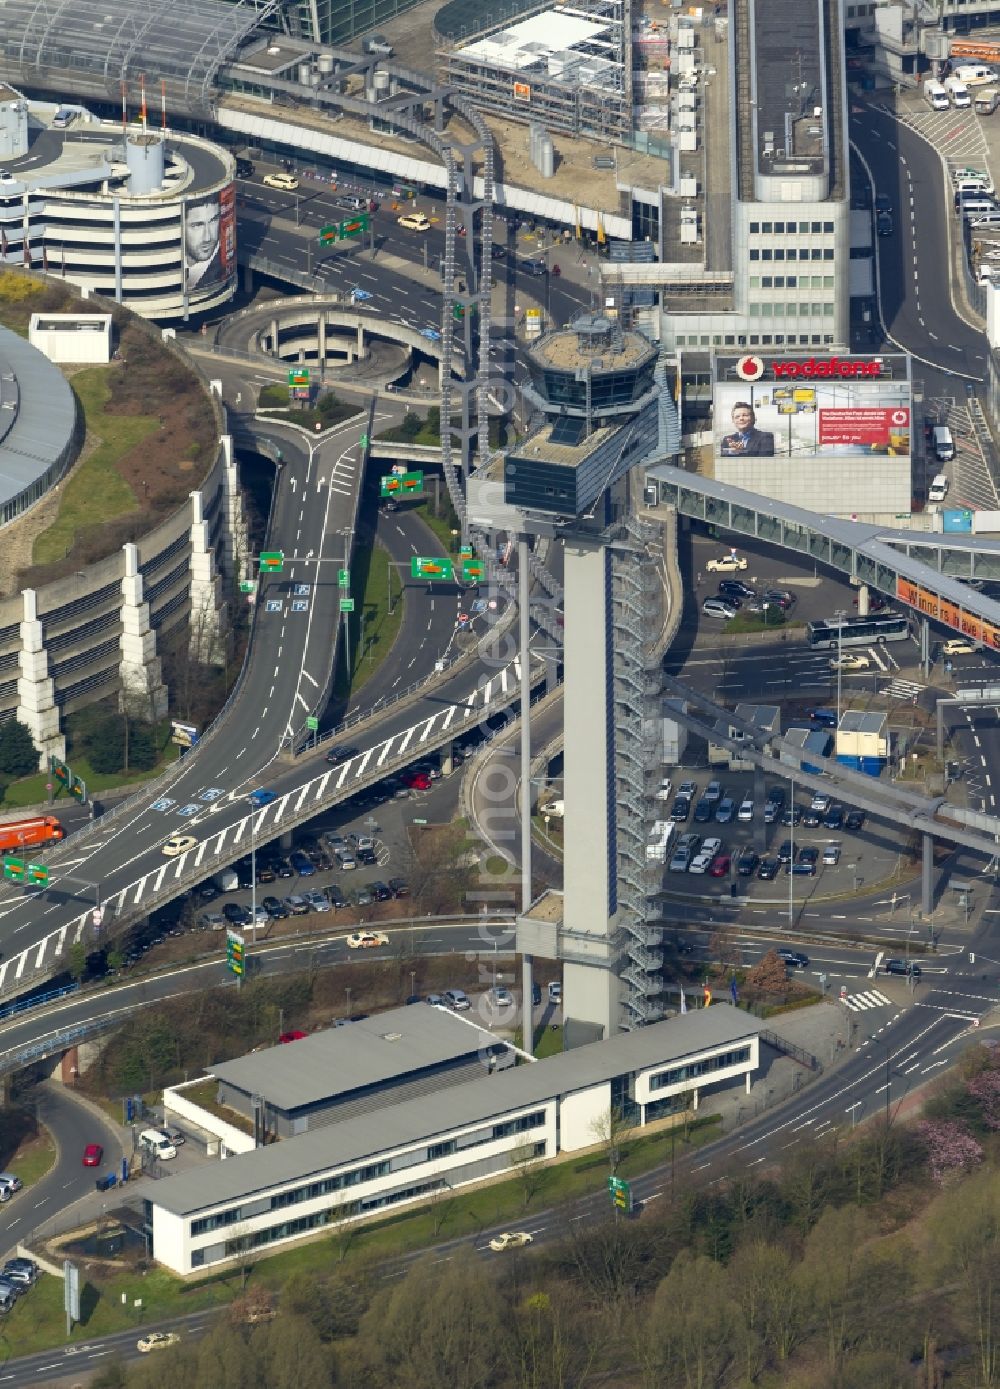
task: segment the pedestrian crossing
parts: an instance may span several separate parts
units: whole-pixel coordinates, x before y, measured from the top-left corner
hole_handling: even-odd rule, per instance
[[[865,1011],[879,1007],[892,1005],[892,1000],[876,989],[842,996],[841,1001],[849,1010],[856,1012]]]

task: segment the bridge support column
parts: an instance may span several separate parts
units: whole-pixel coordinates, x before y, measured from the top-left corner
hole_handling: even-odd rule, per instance
[[[321,313],[318,319],[317,326],[317,352],[318,364],[321,370],[325,369],[326,364],[327,342],[327,323],[325,314]]]
[[[54,681],[49,674],[48,652],[45,647],[42,624],[37,615],[37,602],[35,589],[25,589],[22,594],[23,620],[20,625],[20,639],[17,720],[28,729],[39,751],[39,770],[46,770],[50,754],[62,760],[65,756],[65,739],[60,729],[60,714],[54,698]]]
[[[552,649],[546,649],[543,654],[545,675],[545,691],[547,695],[557,687],[558,679],[558,660]]]
[[[247,520],[238,483],[237,467],[233,449],[232,435],[223,435],[221,441],[224,457],[223,488],[224,525],[223,540],[223,569],[235,583],[251,577],[251,564]]]
[[[279,838],[279,846],[282,852],[286,854],[291,851],[293,844],[293,831],[285,831]]]
[[[932,835],[925,833],[922,837],[921,908],[922,915],[927,919],[932,915],[934,906],[933,873],[934,840]]]
[[[870,607],[870,590],[868,585],[862,584],[858,589],[858,617],[865,617],[869,615]]]
[[[366,356],[364,329],[363,325],[359,323],[357,328],[356,349],[358,360],[364,360]]]
[[[274,318],[271,322],[270,333],[270,351],[276,358],[279,354],[279,339],[280,335],[278,318]]]
[[[446,777],[450,776],[454,770],[454,743],[448,743],[440,750],[440,768],[443,776]]]
[[[192,509],[190,575],[191,573],[190,602],[191,607],[189,649],[193,658],[204,665],[218,662],[221,654],[222,615],[226,607],[221,595],[221,580],[216,568],[215,556],[210,544],[208,523],[203,518],[203,493],[194,490],[190,495]]]
[[[162,679],[161,661],[157,654],[155,631],[151,628],[149,604],[144,598],[143,579],[138,566],[138,549],[132,542],[123,546],[125,571],[121,584],[122,596],[121,614],[122,632],[120,639],[121,660],[119,666],[122,685],[119,697],[119,707],[152,722],[165,716],[168,704],[167,691]]]
[[[249,297],[253,293],[253,272],[248,262],[243,268],[242,285],[243,290]]]

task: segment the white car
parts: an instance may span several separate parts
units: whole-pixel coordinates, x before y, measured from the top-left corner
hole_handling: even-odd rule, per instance
[[[152,1332],[137,1341],[138,1352],[145,1353],[166,1348],[180,1342],[180,1336],[172,1332]]]
[[[832,797],[824,793],[818,793],[814,795],[810,804],[810,810],[823,814],[829,810],[832,804]]]
[[[266,186],[284,191],[296,191],[299,187],[298,179],[287,173],[266,174],[261,181]]]
[[[692,874],[706,874],[714,858],[714,853],[708,852],[701,850],[691,862],[687,871]]]
[[[832,843],[825,846],[823,852],[822,859],[823,865],[836,865],[839,861],[841,853],[841,845]]]
[[[175,834],[168,839],[162,848],[162,853],[168,857],[176,857],[187,852],[197,844],[197,838],[191,835]]]
[[[504,1232],[490,1240],[489,1245],[490,1249],[495,1252],[503,1252],[507,1250],[525,1247],[533,1242],[533,1236],[526,1232]]]
[[[668,777],[664,777],[654,794],[655,800],[665,801],[671,798],[672,790],[672,779]]]
[[[754,814],[754,802],[752,798],[748,797],[741,802],[738,810],[737,819],[742,822],[752,822]]]
[[[389,944],[389,938],[384,932],[366,932],[358,931],[347,936],[347,944],[350,949],[378,948]]]
[[[706,564],[706,571],[715,573],[743,571],[748,568],[748,562],[745,557],[732,554],[727,554],[710,560]]]
[[[869,658],[855,653],[850,653],[831,659],[829,663],[831,669],[849,672],[866,670],[870,668],[871,663]]]
[[[978,648],[975,642],[968,638],[953,638],[943,643],[942,651],[945,656],[950,656],[960,654],[975,654]]]
[[[430,221],[424,213],[409,213],[398,218],[398,224],[401,228],[417,231],[428,231],[431,226]]]

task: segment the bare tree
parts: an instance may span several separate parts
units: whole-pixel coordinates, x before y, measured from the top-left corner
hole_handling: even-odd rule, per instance
[[[549,1183],[550,1171],[535,1154],[535,1146],[531,1141],[527,1141],[508,1151],[508,1155],[511,1167],[515,1172],[521,1188],[524,1208],[528,1208],[533,1198]]]
[[[627,1152],[627,1146],[635,1132],[635,1123],[626,1116],[620,1107],[610,1107],[605,1113],[595,1118],[590,1127],[595,1143],[603,1147],[608,1157],[611,1175],[615,1175]]]

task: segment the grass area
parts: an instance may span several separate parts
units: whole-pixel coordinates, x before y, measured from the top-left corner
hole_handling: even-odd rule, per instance
[[[364,1225],[334,1226],[321,1238],[255,1261],[250,1286],[280,1290],[295,1272],[320,1273],[344,1261],[382,1259],[424,1248],[441,1240],[476,1236],[486,1228],[518,1220],[528,1211],[540,1212],[556,1204],[605,1189],[609,1163],[604,1151],[591,1151],[571,1160],[532,1170],[525,1180],[517,1178],[431,1202],[419,1208]],[[184,1282],[155,1267],[138,1278],[133,1271],[121,1271],[97,1282],[95,1273],[81,1288],[82,1323],[73,1328],[70,1344],[133,1328],[139,1336],[143,1325],[227,1303],[240,1293],[241,1276],[239,1268],[198,1283]],[[4,1321],[0,1339],[0,1354],[24,1355],[65,1343],[63,1293],[60,1280],[46,1276]],[[670,1159],[673,1146],[679,1156],[716,1138],[718,1120],[716,1116],[691,1123],[686,1136],[681,1127],[640,1137],[630,1136],[619,1143],[624,1155],[617,1171],[622,1178],[634,1178]],[[131,1305],[138,1292],[143,1304],[138,1314]]]
[[[71,473],[62,492],[56,521],[36,538],[33,548],[33,564],[57,562],[70,552],[81,528],[100,524],[138,509],[138,502],[134,492],[118,470],[117,463],[128,453],[160,428],[159,418],[153,416],[109,414],[103,409],[110,397],[106,368],[95,367],[76,373],[72,384],[85,418],[88,436],[98,444]]]
[[[393,567],[387,550],[379,544],[373,547],[356,549],[352,565],[352,585],[356,598],[355,611],[348,617],[351,658],[351,670],[349,678],[342,653],[338,655],[334,693],[340,698],[357,693],[372,676],[386,658],[397,636],[403,615],[402,582],[399,573]],[[392,610],[390,614],[390,584],[391,588]]]
[[[268,409],[268,418],[286,420],[314,431],[318,423],[322,431],[328,429],[359,413],[358,405],[341,402],[331,391],[319,396],[317,406],[306,408],[290,407],[288,386],[278,383],[272,383],[262,388],[258,402],[258,409]]]
[[[779,632],[784,633],[788,632],[798,636],[804,627],[804,623],[798,622],[767,620],[766,614],[750,614],[739,612],[735,617],[726,623],[725,629],[726,633],[751,633],[762,632],[775,633]]]
[[[452,509],[450,501],[442,484],[442,512],[440,516],[434,514],[431,498],[426,498],[415,508],[419,513],[421,519],[441,542],[444,554],[457,555],[461,543],[460,524]]]
[[[9,1169],[16,1172],[25,1188],[29,1188],[49,1173],[56,1161],[56,1146],[45,1126],[39,1126],[38,1135],[22,1143],[8,1164]]]
[[[378,434],[378,443],[393,442],[439,447],[441,442],[440,429],[429,425],[426,420],[415,434],[411,429],[404,430],[402,426],[397,426]]]
[[[85,782],[89,796],[114,788],[141,783],[156,777],[177,758],[178,750],[170,741],[170,723],[166,721],[160,726],[161,754],[157,766],[148,771],[105,773],[94,772],[85,756],[70,753],[67,759],[74,774],[81,777]],[[46,803],[49,794],[46,788],[51,779],[48,773],[40,772],[10,783],[0,799],[0,808],[15,809]],[[70,793],[57,785],[53,792],[53,804],[71,801]]]
[[[221,1105],[217,1101],[218,1081],[210,1077],[184,1090],[184,1097],[203,1108],[212,1115],[235,1128],[249,1135],[253,1135],[253,1123],[249,1118]]]

